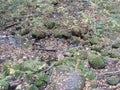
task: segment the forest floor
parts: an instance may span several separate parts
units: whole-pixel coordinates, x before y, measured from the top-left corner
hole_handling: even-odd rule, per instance
[[[10,86],[8,90],[26,90],[25,88],[30,86],[34,81],[31,81],[36,77],[33,73],[39,72],[33,69],[34,70],[27,70],[32,68],[25,66],[24,65],[24,69],[29,71],[23,74],[24,70],[22,73],[23,76],[17,77],[16,76],[17,69],[13,68],[16,64],[20,64],[30,60],[40,59],[42,63],[40,70],[45,72],[51,79],[48,84],[47,82],[43,84],[39,83],[35,84],[41,90],[56,90],[67,90],[69,89],[64,89],[64,85],[58,88],[57,86],[59,82],[60,84],[59,77],[66,79],[67,77],[60,76],[55,75],[58,67],[62,60],[63,68],[68,72],[73,71],[77,69],[81,72],[85,79],[83,90],[120,90],[120,69],[119,71],[120,65],[120,32],[119,28],[116,30],[111,30],[113,25],[106,23],[108,24],[100,26],[96,27],[96,26],[91,27],[91,23],[95,24],[94,21],[97,23],[99,20],[104,21],[107,15],[105,14],[102,15],[96,14],[96,10],[93,10],[93,6],[89,2],[76,0],[75,1],[69,0],[58,0],[60,1],[52,0],[48,0],[44,1],[44,0],[39,1],[39,0],[34,1],[29,1],[20,5],[19,4],[10,8],[6,7],[0,11],[0,20],[1,18],[0,27],[0,77],[1,80],[8,76],[12,76],[12,79],[6,80]],[[89,63],[89,57],[88,57],[91,53],[97,56],[104,56],[104,67],[96,68]],[[23,79],[26,73],[33,75],[30,82],[26,80],[24,80],[19,83],[19,79]],[[85,60],[81,60],[81,54],[84,54]],[[112,76],[112,84],[109,82],[108,78],[110,79]],[[94,15],[96,18],[96,20],[91,20],[89,16],[93,19]],[[99,27],[99,31],[95,33],[93,32]],[[70,61],[71,57],[76,62]],[[110,28],[105,29],[109,25],[111,25]],[[20,89],[13,89],[14,86]],[[52,82],[53,82],[57,85],[55,87]],[[12,3],[12,0],[7,0],[11,3]],[[118,10],[116,15],[120,13]],[[68,65],[68,66],[64,68],[64,65]],[[69,63],[68,64],[64,63],[64,61]],[[14,81],[17,81],[17,86]],[[68,61],[65,61],[67,57]],[[78,59],[80,59],[80,64],[78,60]],[[43,68],[42,65],[46,65]],[[68,90],[74,90],[73,88]],[[53,71],[51,75],[51,70]],[[67,69],[65,68],[69,68],[69,70]],[[94,59],[94,57],[91,58]],[[8,4],[11,5],[13,4]],[[87,57],[86,55],[87,52]]]

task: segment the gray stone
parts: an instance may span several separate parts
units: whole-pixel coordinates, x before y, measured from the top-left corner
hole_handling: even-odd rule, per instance
[[[58,90],[83,90],[83,89],[85,85],[85,80],[84,76],[80,75],[80,72],[78,71],[72,71],[68,73],[60,73],[57,75],[56,76],[58,77],[56,77],[58,80],[56,83],[54,79],[53,81],[55,84],[55,88],[53,89]]]

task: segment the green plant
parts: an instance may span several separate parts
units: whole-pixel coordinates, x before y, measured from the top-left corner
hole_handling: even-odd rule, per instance
[[[118,14],[118,11],[115,10],[118,10],[114,8],[116,8],[120,5],[118,4],[113,3],[113,0],[91,0],[90,2],[92,9],[90,13],[93,13],[91,14],[83,13],[82,15],[84,19],[83,20],[83,21],[87,21],[89,23],[87,23],[89,27],[93,30],[93,33],[97,36],[103,36],[103,32],[107,30],[111,31],[118,30],[119,30],[120,24],[120,23],[116,17],[120,17],[117,15],[115,18],[114,15],[115,14]],[[112,11],[116,12],[113,14],[111,11]],[[115,1],[116,3],[118,2],[116,1]]]
[[[8,86],[9,79],[10,80],[12,80],[13,76],[16,80],[21,78],[25,80],[24,81],[28,83],[29,86],[32,82],[34,85],[30,88],[36,88],[36,90],[37,90],[37,87],[33,86],[36,85],[41,87],[45,85],[49,80],[48,76],[43,72],[42,71],[43,68],[45,68],[45,64],[42,64],[39,58],[35,58],[37,59],[32,60],[34,59],[24,61],[24,63],[12,62],[8,62],[4,64],[3,72],[1,73],[0,74],[0,86],[5,87],[3,88],[7,88]]]
[[[90,79],[88,80],[93,80],[96,76],[94,72],[88,71],[90,72],[86,72],[86,78]]]

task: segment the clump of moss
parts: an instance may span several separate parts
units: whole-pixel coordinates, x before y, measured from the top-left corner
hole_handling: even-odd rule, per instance
[[[106,80],[109,85],[117,85],[119,83],[120,79],[118,77],[112,76],[110,77],[108,77],[107,80]]]
[[[95,88],[99,87],[98,86],[98,83],[96,82],[91,82],[90,87]]]
[[[86,76],[89,80],[93,80],[96,76],[97,75],[93,72],[89,72],[89,74],[88,72]]]
[[[23,29],[20,33],[21,36],[23,36],[29,33],[29,30],[27,29]]]
[[[114,44],[113,43],[112,48],[119,48],[120,46],[120,42]]]
[[[92,47],[91,50],[94,50],[100,52],[103,48],[103,46],[94,46],[96,47]]]
[[[68,31],[55,29],[53,32],[54,37],[57,38],[66,38],[67,39],[71,37],[71,35]]]
[[[89,53],[88,58],[89,61],[88,61],[90,65],[90,66],[96,69],[101,69],[105,67],[105,65],[104,58],[101,56],[99,56],[95,54],[91,54],[91,56]]]
[[[46,28],[47,27],[49,29],[53,29],[56,25],[56,23],[54,22],[47,22],[44,24]]]
[[[91,45],[98,44],[99,41],[97,37],[94,37],[90,39],[90,41]]]
[[[88,55],[87,51],[80,51],[80,55],[79,55],[81,60],[86,60],[88,56]]]
[[[78,36],[82,38],[85,38],[83,37],[87,34],[87,30],[83,29],[82,29],[78,26],[72,26],[71,33],[73,36]]]
[[[109,52],[108,51],[104,51],[103,53],[102,51],[102,56],[108,56],[109,54]]]
[[[43,31],[33,30],[31,34],[33,38],[37,39],[41,39],[46,37],[46,33]]]
[[[118,54],[114,52],[109,52],[109,56],[112,58],[117,58],[118,56]]]

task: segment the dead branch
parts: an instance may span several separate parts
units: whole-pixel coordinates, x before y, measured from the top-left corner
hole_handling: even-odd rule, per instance
[[[3,30],[7,29],[14,26],[20,24],[17,22],[10,25],[6,26],[5,26]]]
[[[51,66],[44,70],[44,72],[46,72],[50,70],[52,67],[53,69],[53,65],[54,67],[56,63],[53,63]]]
[[[116,71],[106,72],[102,74],[104,75],[120,75],[120,70]]]

